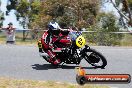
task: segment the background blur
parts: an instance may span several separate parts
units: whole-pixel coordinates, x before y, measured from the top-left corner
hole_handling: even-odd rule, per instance
[[[115,46],[132,46],[132,16],[132,1],[130,0],[78,0],[64,0],[66,1],[60,0],[1,0],[0,3],[1,3],[0,14],[0,25],[1,29],[6,27],[9,22],[12,22],[14,27],[16,28],[16,43],[25,44],[34,44],[42,35],[44,31],[47,27],[47,25],[52,18],[56,18],[58,23],[59,23],[62,28],[67,28],[70,26],[76,27],[81,31],[85,31],[81,29],[84,29],[88,32],[83,32],[83,34],[87,40],[87,43],[91,45]],[[5,43],[5,41],[6,35],[5,37],[4,31],[0,31],[0,43]]]

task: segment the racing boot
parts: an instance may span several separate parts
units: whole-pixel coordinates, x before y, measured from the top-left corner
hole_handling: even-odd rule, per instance
[[[48,61],[56,65],[60,63],[61,62],[59,58],[58,60],[55,56],[56,56],[56,53],[54,52],[51,51],[53,50],[48,50],[47,54],[51,57],[50,58]]]
[[[48,59],[48,61],[53,63],[54,61],[53,56],[54,58],[56,54],[50,50],[49,49],[46,53],[51,57]]]
[[[60,59],[56,59],[54,62],[55,65],[57,65],[61,63]],[[55,58],[54,57],[54,59],[55,59]]]

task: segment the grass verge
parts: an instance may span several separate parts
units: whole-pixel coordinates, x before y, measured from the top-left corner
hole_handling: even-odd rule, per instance
[[[29,38],[24,41],[22,40],[22,36],[18,35],[20,36],[16,36],[16,44],[19,45],[33,45],[37,46],[37,38],[36,40],[32,40]],[[116,45],[119,46],[130,46],[131,48],[132,44],[132,34],[124,34],[124,36],[122,40],[120,41],[120,45]],[[6,36],[5,35],[1,35],[0,33],[0,44],[5,44],[6,42]],[[98,44],[94,43],[87,42],[88,45],[93,46],[98,46],[96,45]],[[116,41],[116,40],[115,39],[115,41]]]
[[[27,40],[23,41],[22,39],[16,38],[15,44],[20,45],[36,45],[37,47],[37,40]],[[6,38],[4,37],[0,37],[0,44],[6,44]]]
[[[132,34],[125,34],[123,39],[121,41],[121,46],[132,46]]]
[[[20,80],[8,78],[2,77],[0,77],[0,88],[110,88],[108,86],[96,85],[87,84],[83,86],[72,84],[64,83],[49,81],[40,81],[26,80]]]

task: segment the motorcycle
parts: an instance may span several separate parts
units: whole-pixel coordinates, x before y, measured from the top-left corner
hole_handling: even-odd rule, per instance
[[[65,64],[63,63],[70,64],[74,64],[79,65],[83,58],[84,59],[88,62],[88,63],[97,68],[103,68],[107,65],[107,61],[105,57],[99,52],[94,49],[90,48],[87,44],[86,46],[86,41],[82,34],[78,32],[72,31],[74,32],[72,32],[68,30],[54,30],[52,33],[52,35],[54,35],[52,39],[52,43],[54,47],[55,48],[57,49],[52,52],[56,53],[56,58],[59,58],[61,62],[57,65],[61,64]],[[49,61],[50,56],[46,53],[47,51],[48,49],[49,51],[49,46],[47,42],[48,31],[44,32],[44,33],[42,37],[38,42],[38,46],[40,55],[41,56],[48,62],[54,65],[54,63],[50,62]]]

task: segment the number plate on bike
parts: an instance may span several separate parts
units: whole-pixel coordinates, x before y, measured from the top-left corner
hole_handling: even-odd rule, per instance
[[[81,48],[82,47],[85,45],[86,41],[84,37],[83,36],[79,36],[76,40],[76,45]]]

